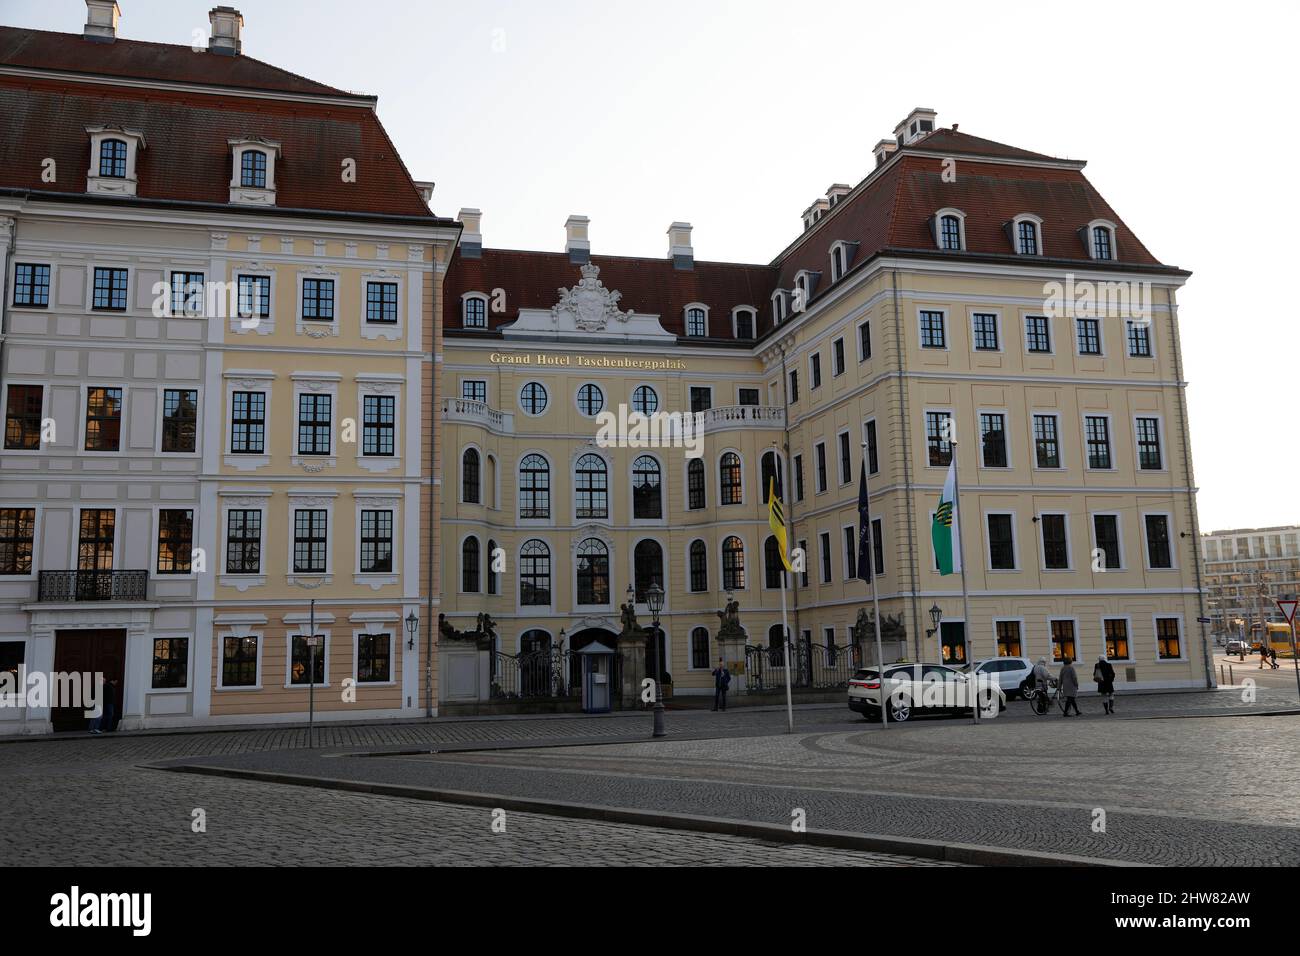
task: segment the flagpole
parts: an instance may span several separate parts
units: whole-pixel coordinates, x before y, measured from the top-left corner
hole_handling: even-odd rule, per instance
[[[887,714],[881,623],[874,559],[874,532],[870,519],[869,506],[866,518],[867,541],[868,545],[866,557],[868,565],[873,607],[875,645],[877,653],[877,665],[880,688],[880,703],[882,728],[887,728],[889,722]],[[863,442],[864,453],[862,465],[862,484],[865,496],[869,503],[869,480],[867,476],[867,443]]]
[[[790,671],[790,635],[787,617],[786,596],[787,577],[788,573],[783,567],[781,593],[783,638],[788,724],[788,732],[793,733],[794,729],[793,722],[791,672]]]
[[[769,483],[769,496],[768,501],[769,525],[772,531],[777,534],[782,553],[781,594],[783,653],[787,700],[788,732],[793,734],[792,681],[790,667],[790,634],[788,618],[786,592],[788,575],[793,573],[787,553],[791,529],[789,522],[789,517],[785,510],[783,499],[778,499],[776,492],[776,478],[772,477]],[[777,521],[778,501],[780,518],[779,527]]]
[[[957,527],[957,547],[962,589],[964,651],[972,682],[976,679],[972,654],[971,619],[966,574],[966,558],[964,550],[964,514],[960,505],[960,484],[958,460],[958,442],[955,438],[951,442],[953,462],[954,496],[953,504]],[[978,693],[972,703],[972,714],[974,723],[979,724]]]

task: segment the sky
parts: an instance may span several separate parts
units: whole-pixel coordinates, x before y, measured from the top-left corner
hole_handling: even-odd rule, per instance
[[[1087,176],[1159,260],[1194,272],[1179,299],[1201,530],[1300,524],[1300,439],[1281,427],[1299,423],[1293,370],[1300,347],[1296,300],[1286,286],[1298,204],[1291,184],[1299,146],[1294,39],[1300,29],[1300,3],[1121,2],[874,3],[863,0],[460,0],[222,0],[242,10],[244,53],[337,87],[379,95],[379,113],[415,178],[436,181],[433,210],[452,217],[463,207],[481,208],[486,246],[561,250],[568,215],[588,215],[594,253],[666,257],[670,222],[690,221],[698,259],[769,262],[799,233],[801,212],[833,183],[857,184],[875,164],[870,149],[916,105],[934,108],[940,124],[1035,151],[1088,161]],[[120,0],[124,38],[189,44],[196,29],[206,31],[211,0]],[[0,0],[0,23],[79,33],[85,18],[84,0]],[[1259,283],[1279,294],[1256,300]]]

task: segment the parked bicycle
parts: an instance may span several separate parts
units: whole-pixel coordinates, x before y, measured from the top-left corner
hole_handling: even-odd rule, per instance
[[[1066,699],[1060,692],[1059,680],[1051,679],[1049,683],[1049,689],[1045,690],[1036,686],[1026,691],[1025,700],[1029,702],[1032,712],[1036,715],[1042,716],[1049,712],[1054,704],[1063,714],[1066,706]]]

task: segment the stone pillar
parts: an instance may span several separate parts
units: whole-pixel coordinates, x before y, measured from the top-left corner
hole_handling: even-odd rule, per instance
[[[468,641],[440,640],[438,644],[437,658],[439,670],[438,699],[440,705],[447,704],[488,702],[490,698],[490,646],[487,640]]]
[[[714,639],[720,654],[724,659],[727,667],[732,674],[731,693],[742,694],[746,692],[747,684],[745,648],[747,644],[747,636],[742,632],[729,631],[720,634]],[[712,662],[715,667],[717,662]]]
[[[620,687],[612,689],[611,703],[619,709],[630,710],[642,708],[641,695],[642,681],[646,678],[645,663],[648,635],[638,627],[635,632],[619,634],[617,641],[617,651],[621,660],[621,674]]]

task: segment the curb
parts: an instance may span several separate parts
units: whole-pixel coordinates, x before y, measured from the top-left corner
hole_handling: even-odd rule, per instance
[[[191,764],[174,766],[151,765],[150,769],[438,802],[563,817],[741,837],[780,843],[903,855],[949,863],[979,866],[1148,867],[1154,865],[974,844],[953,843],[908,837],[813,829],[798,834],[785,826],[669,812],[634,810],[575,803],[388,784]]]

